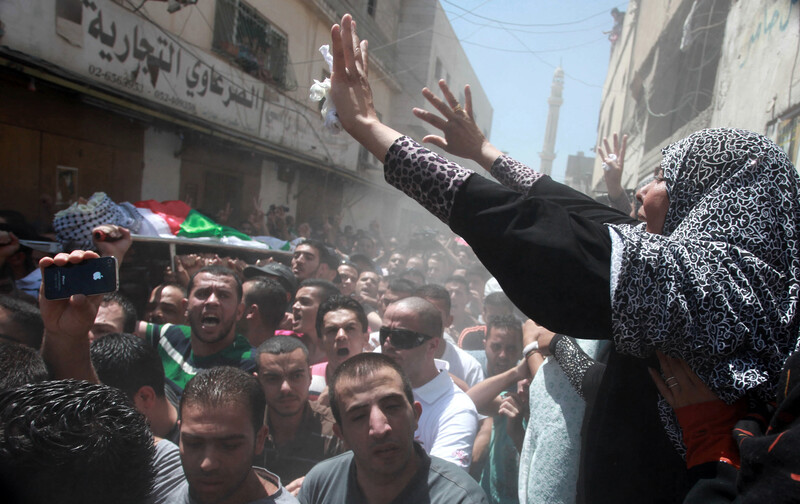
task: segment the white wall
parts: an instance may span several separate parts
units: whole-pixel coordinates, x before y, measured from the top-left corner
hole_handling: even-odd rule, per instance
[[[181,157],[174,154],[180,151],[182,142],[179,136],[173,133],[150,127],[145,131],[144,142],[144,161],[141,196],[142,200],[153,199],[159,201],[179,199]]]

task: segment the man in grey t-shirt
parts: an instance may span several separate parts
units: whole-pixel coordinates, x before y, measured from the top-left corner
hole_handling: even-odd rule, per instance
[[[411,384],[399,366],[391,358],[375,353],[365,353],[354,356],[343,363],[334,372],[329,388],[331,408],[336,421],[334,432],[353,450],[319,463],[306,476],[298,497],[303,504],[355,504],[375,502],[428,502],[432,504],[487,503],[487,498],[479,486],[462,468],[436,457],[429,457],[421,447],[414,442],[414,434],[421,411],[420,403],[414,401]]]
[[[267,432],[264,422],[265,398],[260,385],[254,376],[233,367],[216,367],[200,372],[188,382],[180,402],[180,449],[181,461],[187,482],[182,488],[170,494],[169,503],[194,504],[224,503],[229,504],[292,504],[298,502],[281,484],[279,478],[265,469],[251,466],[254,456],[262,451]]]

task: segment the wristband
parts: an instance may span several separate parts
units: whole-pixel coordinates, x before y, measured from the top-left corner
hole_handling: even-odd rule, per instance
[[[539,346],[538,341],[532,341],[532,342],[526,345],[523,349],[523,353],[525,360],[529,357],[531,353],[539,351]]]

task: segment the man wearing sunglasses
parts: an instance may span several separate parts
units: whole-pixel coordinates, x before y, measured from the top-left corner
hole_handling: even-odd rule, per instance
[[[429,454],[448,460],[466,469],[470,467],[472,448],[477,430],[477,412],[471,399],[455,385],[447,372],[439,372],[434,361],[438,347],[444,343],[442,335],[443,328],[440,312],[432,303],[417,297],[408,297],[389,305],[384,314],[380,333],[381,352],[396,361],[410,379],[415,399],[423,406],[415,438]]]

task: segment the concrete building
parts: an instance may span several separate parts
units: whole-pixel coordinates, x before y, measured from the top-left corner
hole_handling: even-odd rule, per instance
[[[578,151],[576,155],[569,155],[567,160],[564,183],[568,186],[572,188],[587,194],[590,192],[594,165],[594,157],[586,157],[583,151]]]
[[[800,9],[795,1],[763,0],[748,2],[689,0],[665,3],[633,0],[628,3],[621,32],[612,49],[599,118],[598,142],[617,131],[629,134],[623,182],[626,189],[633,189],[638,181],[653,173],[660,161],[662,147],[697,130],[710,127],[739,127],[768,135],[785,148],[796,165],[798,160],[798,133],[800,129],[800,85],[797,54],[800,35]],[[605,193],[600,160],[595,161],[593,184],[595,194]]]
[[[421,225],[438,222],[383,181],[381,166],[345,134],[334,135],[323,128],[319,104],[308,100],[310,84],[330,74],[318,48],[330,42],[330,26],[348,11],[357,19],[360,36],[370,39],[372,84],[376,106],[383,120],[400,131],[424,131],[411,117],[410,106],[425,106],[420,87],[433,84],[438,60],[456,84],[472,83],[480,127],[488,134],[493,112],[437,0],[404,0],[392,3],[369,0],[185,0],[132,2],[120,0],[7,0],[0,3],[0,91],[4,98],[0,113],[0,176],[11,183],[0,184],[2,207],[18,209],[31,218],[37,217],[40,195],[52,197],[60,210],[79,197],[105,190],[114,201],[183,199],[212,216],[229,202],[233,210],[230,225],[247,218],[255,200],[287,205],[298,223],[342,214],[342,223],[366,229],[372,219],[380,219],[385,234],[407,235],[409,221]],[[426,17],[426,30],[413,34],[414,16]]]

